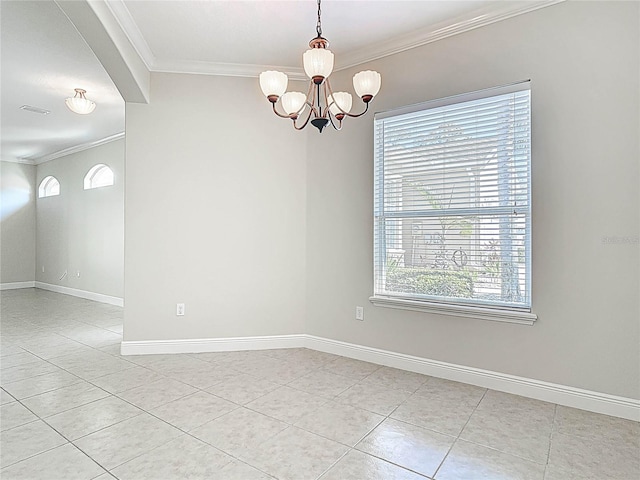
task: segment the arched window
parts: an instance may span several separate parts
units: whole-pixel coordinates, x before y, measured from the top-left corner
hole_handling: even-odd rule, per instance
[[[114,185],[114,173],[110,167],[104,164],[97,164],[90,169],[84,178],[84,189],[90,189]]]
[[[39,198],[60,195],[60,183],[55,177],[51,176],[46,176],[41,182],[39,186],[38,194]]]

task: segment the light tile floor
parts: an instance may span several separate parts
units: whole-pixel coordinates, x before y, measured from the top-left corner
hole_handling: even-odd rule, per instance
[[[1,369],[0,474],[1,479],[101,479],[230,479],[415,480],[422,479],[579,480],[593,479],[632,480],[640,478],[640,423],[600,415],[305,349],[124,357],[119,354],[123,309],[41,290],[27,289],[1,293]]]

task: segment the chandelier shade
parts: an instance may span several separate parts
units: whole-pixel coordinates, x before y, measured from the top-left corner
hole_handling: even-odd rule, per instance
[[[306,97],[303,93],[299,92],[288,92],[283,94],[281,98],[282,107],[288,115],[297,115],[304,106],[306,102]]]
[[[337,92],[329,96],[329,109],[331,113],[337,117],[339,115],[343,115],[349,113],[352,107],[352,95],[347,92]]]
[[[265,71],[260,74],[260,85],[264,95],[268,97],[272,95],[279,97],[285,93],[288,83],[288,78],[286,74],[276,71]]]
[[[89,100],[85,97],[86,92],[84,89],[76,88],[74,97],[66,98],[65,102],[68,108],[75,113],[83,115],[92,113],[95,109],[96,105],[93,101]]]
[[[381,85],[381,75],[377,72],[368,70],[366,71],[362,71],[353,76],[353,82],[354,88],[358,96],[362,98],[370,96],[373,97],[379,92]]]
[[[305,72],[310,79],[316,79],[320,77],[323,79],[329,77],[333,70],[334,59],[334,55],[330,50],[323,48],[312,48],[303,53],[303,64]]]
[[[309,123],[322,132],[323,128],[329,124],[336,130],[341,130],[343,120],[347,117],[360,117],[367,112],[371,101],[380,91],[381,77],[378,72],[368,70],[357,73],[353,78],[354,90],[364,104],[364,109],[361,113],[352,114],[353,98],[349,92],[333,92],[329,79],[334,67],[334,54],[328,48],[329,42],[322,36],[321,19],[321,0],[317,0],[317,15],[316,36],[309,43],[309,49],[303,53],[303,63],[304,71],[311,81],[306,95],[300,92],[286,92],[288,78],[286,74],[270,70],[261,73],[259,81],[262,92],[272,105],[273,112],[279,117],[292,119],[295,130],[303,130]]]

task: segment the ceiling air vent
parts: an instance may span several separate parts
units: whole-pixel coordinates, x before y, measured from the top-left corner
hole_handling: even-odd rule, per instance
[[[19,107],[20,109],[31,112],[43,115],[47,115],[51,113],[49,110],[43,109],[36,107],[28,105],[21,105],[23,106]]]

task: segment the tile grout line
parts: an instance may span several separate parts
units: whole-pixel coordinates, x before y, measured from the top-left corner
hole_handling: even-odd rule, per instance
[[[241,462],[251,466],[253,468],[258,468],[253,465],[248,464],[242,460],[229,453],[219,449],[213,445],[209,444],[198,438],[192,435],[188,432],[176,426],[153,414],[147,410],[136,405],[117,395],[116,393],[112,393],[105,390],[91,381],[93,379],[86,379],[54,363],[37,355],[32,352],[29,352],[41,360],[46,362],[74,376],[80,380],[88,383],[95,387],[104,391],[108,395],[103,398],[91,401],[81,405],[79,405],[70,409],[65,410],[52,415],[50,416],[54,416],[58,414],[70,411],[76,408],[79,408],[109,397],[117,398],[127,403],[128,403],[136,408],[140,409],[140,413],[131,417],[119,421],[112,424],[89,433],[72,441],[62,434],[51,425],[47,422],[41,417],[33,412],[24,405],[23,406],[33,413],[36,417],[36,418],[41,420],[51,428],[59,434],[66,440],[77,448],[98,465],[106,471],[110,473],[111,471],[107,469],[101,465],[94,459],[75,444],[75,441],[88,436],[92,434],[108,428],[114,425],[116,425],[132,418],[142,415],[142,413],[146,413],[151,416],[174,428],[175,428],[197,440],[206,443],[217,450],[222,452],[228,455],[234,459]],[[181,381],[169,376],[161,374],[166,378],[180,382],[190,386],[201,392],[213,395],[219,398],[223,398],[217,396],[211,392],[209,392],[201,388]],[[158,371],[148,367],[148,366],[137,364],[134,362],[129,362],[137,366],[152,371],[155,373],[159,373]],[[193,392],[195,393],[185,395],[178,398],[165,403],[159,406],[165,405],[174,401],[177,401],[191,395],[192,395],[198,392]],[[113,468],[115,468],[129,462],[148,452],[144,452],[139,455],[120,464]],[[24,398],[30,398],[63,388],[68,387],[63,385],[62,387],[28,397]],[[148,451],[156,450],[155,449],[165,445],[176,439],[172,439],[160,445],[159,445]],[[286,386],[290,383],[294,382],[297,378],[292,380],[286,384],[279,384],[279,388]],[[249,408],[245,406],[236,404],[237,406],[235,410],[242,407]],[[295,426],[292,424],[288,424],[285,430]],[[97,348],[92,346],[88,346],[94,350],[101,351]],[[319,366],[312,371],[320,370],[322,366]],[[112,373],[118,373],[126,371],[128,369],[124,369],[117,372]],[[280,420],[274,418],[267,415],[265,415],[275,420],[280,421]],[[202,362],[209,365],[213,362]],[[205,388],[210,388],[216,385],[214,384]],[[130,389],[124,391],[126,391],[134,389],[139,387],[133,387]],[[267,392],[258,399],[266,395],[271,392]],[[260,412],[256,412],[264,415],[266,414]],[[309,393],[299,390],[297,390],[305,393]],[[222,383],[224,380],[220,382],[217,383]],[[33,376],[28,378],[34,378]],[[101,378],[100,376],[95,378]],[[293,386],[288,388],[294,388]],[[313,433],[312,431],[307,433]],[[44,451],[39,453],[45,453]],[[255,377],[258,378],[263,378],[261,377]],[[101,353],[106,353],[105,351]],[[114,356],[116,358],[120,358],[115,356]],[[57,358],[56,356],[52,358]],[[54,373],[53,371],[49,373]],[[111,374],[106,374],[106,376]],[[287,423],[286,421],[282,423]],[[294,428],[299,428],[298,426]],[[30,456],[26,458],[31,458]],[[224,399],[222,400],[229,401]],[[76,340],[70,339],[74,341]],[[46,450],[48,451],[52,449]],[[40,454],[36,454],[35,456]],[[213,421],[214,419],[210,420]],[[69,386],[73,385],[68,385]]]
[[[98,347],[85,344],[55,331],[40,328],[40,325],[31,322],[38,332],[42,332],[43,337],[49,335],[56,335],[92,349],[92,351],[102,352],[115,358],[129,362],[131,366],[115,372],[111,372],[88,380],[64,368],[57,365],[49,360],[46,360],[30,351],[15,344],[17,348],[20,348],[24,352],[15,353],[11,355],[21,355],[25,353],[32,355],[41,360],[50,364],[76,378],[80,381],[85,382],[107,393],[106,397],[88,402],[68,410],[64,410],[48,417],[41,417],[36,414],[19,400],[15,398],[16,401],[30,412],[34,414],[37,420],[41,420],[53,430],[75,447],[79,449],[74,442],[89,435],[118,424],[145,413],[150,416],[176,429],[181,432],[178,436],[133,458],[136,458],[160,447],[184,435],[188,435],[193,438],[208,445],[218,451],[222,452],[237,461],[250,466],[253,468],[257,468],[249,463],[226,452],[211,444],[172,424],[172,423],[154,415],[147,410],[143,409],[121,397],[117,393],[112,393],[93,383],[95,379],[104,377],[113,374],[124,373],[129,369],[137,367],[143,368],[163,376],[163,378],[167,378],[177,382],[186,384],[194,388],[194,392],[172,400],[161,405],[165,405],[185,399],[189,396],[199,393],[205,393],[224,400],[229,401],[223,397],[220,397],[212,391],[208,390],[213,388],[217,385],[225,382],[227,380],[223,380],[205,388],[201,388],[181,380],[178,376],[170,376],[160,370],[156,370],[146,365],[141,365],[127,359],[121,355],[101,350],[110,346]],[[90,433],[73,441],[69,440],[48,423],[45,419],[46,418],[86,406],[107,398],[116,398],[133,406],[140,409],[140,413],[126,419],[119,421]],[[322,435],[318,434],[297,426],[293,423],[285,422],[286,426],[282,431],[269,438],[270,439],[292,428],[296,428],[322,438],[326,438],[331,441],[346,446],[347,450],[327,468],[320,474],[320,477],[324,476],[329,471],[347,455],[354,450],[362,452],[355,447],[359,444],[366,438],[385,421],[391,418],[401,406],[407,403],[410,398],[414,398],[417,394],[416,392],[423,386],[429,382],[430,377],[425,381],[420,387],[405,398],[386,415],[381,415],[383,418],[378,423],[364,434],[353,446],[336,441]],[[454,438],[452,443],[433,475],[434,478],[441,471],[443,466],[450,455],[454,447],[462,441],[477,445],[518,458],[531,462],[532,461],[519,455],[512,454],[493,447],[472,441],[463,439],[461,437],[463,433],[489,391],[491,391],[486,388],[480,400],[476,405],[461,429],[456,436],[447,435]],[[314,373],[325,372],[331,373],[336,375],[343,376],[342,374],[333,372],[326,368],[331,364],[339,359],[335,359],[330,361],[318,364],[313,363],[314,367],[302,375],[284,383],[279,383],[275,390],[264,393],[247,403],[250,403],[263,397],[278,389],[285,387],[317,397],[323,396],[304,390],[299,387],[292,386],[298,379]],[[344,377],[356,381],[352,385],[338,394],[325,398],[325,402],[321,405],[325,405],[330,402],[334,402],[343,405],[348,405],[366,411],[370,411],[355,404],[346,403],[342,400],[338,400],[340,396],[357,385],[364,384],[366,380],[383,367],[378,365],[375,371],[368,374],[364,377],[357,380],[351,377],[345,375]],[[547,451],[547,458],[544,467],[544,476],[548,474],[548,470],[553,439],[556,434],[556,424],[558,416],[558,405],[554,403],[554,409],[553,418],[549,435],[549,445]],[[184,356],[192,358],[196,360],[202,361],[216,368],[234,369],[231,367],[226,367],[214,361],[210,361],[197,358],[197,354],[184,354]],[[414,471],[403,466],[390,461],[365,452],[363,453],[386,463],[397,466],[407,471]],[[245,408],[249,410],[254,411],[249,407],[230,401],[236,406],[231,412],[227,412],[212,419],[204,424],[211,422],[240,408]],[[410,421],[405,421],[393,419],[399,422],[418,427],[441,434],[443,433],[435,430],[415,424]],[[288,357],[282,357],[275,355],[265,355],[272,359],[284,362],[288,361]],[[66,385],[61,387],[24,398],[23,400],[54,391],[70,386]],[[83,450],[83,454],[89,457],[95,463],[108,472],[110,472],[84,451]],[[77,323],[84,323],[93,327],[108,331],[110,330],[80,321]],[[50,372],[28,377],[27,379],[35,378],[55,372]],[[268,381],[272,381],[270,377],[260,376],[254,377]],[[282,423],[282,421],[261,412],[257,412],[260,414],[276,420]],[[242,370],[237,371],[243,375],[255,376]],[[143,385],[142,384],[124,391],[131,390]],[[35,455],[37,455],[53,450],[50,449]],[[24,337],[24,335],[15,335],[15,337]],[[415,415],[409,418],[415,421]],[[8,391],[7,393],[10,397],[14,398]],[[304,415],[302,418],[313,413],[313,412]],[[33,455],[20,461],[25,460],[34,456]],[[16,365],[18,367],[29,364]],[[115,332],[111,332],[117,335],[122,335]],[[423,474],[415,472],[418,475],[422,476]],[[573,435],[573,430],[568,434]],[[123,464],[133,460],[132,458]],[[377,412],[370,412],[379,415]],[[382,388],[384,385],[378,385]],[[258,445],[262,445],[264,442],[262,442]],[[78,356],[82,355],[78,352]],[[54,359],[59,357],[52,357]],[[59,447],[52,447],[54,449]],[[181,356],[180,354],[175,357]],[[317,408],[323,408],[321,406]],[[14,463],[10,465],[16,465]],[[72,353],[71,355],[76,355]],[[265,442],[269,440],[268,438]]]
[[[386,463],[388,463],[404,470],[406,470],[425,478],[432,478],[434,477],[429,477],[406,466],[398,464],[388,459],[383,458],[375,454],[369,452],[365,452],[356,448],[359,443],[367,437],[382,423],[387,420],[391,420],[413,426],[417,426],[410,423],[399,420],[392,417],[393,413],[404,404],[421,388],[428,383],[431,377],[427,376],[428,378],[413,392],[409,395],[386,415],[383,415],[385,418],[362,438],[352,449],[364,454],[370,456]],[[385,387],[393,390],[406,391],[403,389],[396,389]],[[363,380],[369,377],[369,375],[367,375]],[[370,375],[376,372],[374,370]],[[418,428],[424,428],[423,426]],[[441,432],[435,432],[441,434]],[[432,431],[434,430],[426,429]]]
[[[549,436],[549,446],[547,452],[547,459],[544,468],[543,475],[543,479],[547,477],[547,473],[551,456],[551,450],[554,434],[556,430],[556,424],[558,408],[558,404],[555,404],[553,418],[551,426],[551,430]]]
[[[182,434],[187,435],[196,440],[206,444],[218,451],[219,451],[231,457],[235,460],[245,464],[266,474],[266,472],[262,472],[259,468],[246,462],[230,453],[223,450],[193,435],[189,432],[184,430],[177,426],[159,417],[147,410],[119,396],[115,393],[112,393],[111,395],[141,410],[141,413],[133,417],[131,417],[102,428],[96,431],[83,436],[82,438],[86,437],[92,434],[105,429],[109,428],[114,425],[118,424],[135,417],[143,414],[144,413],[182,432]],[[130,462],[137,458],[161,447],[166,445],[180,436],[168,440],[168,441],[156,446],[149,450],[141,453],[130,459],[117,465],[110,470],[105,468],[106,471],[113,475],[111,471],[120,466]],[[201,392],[213,395],[226,401],[230,401],[229,400],[219,397],[212,393],[198,387],[193,386],[185,383],[185,384],[197,389],[199,391],[193,393],[182,396],[178,398],[162,404],[153,408],[158,408],[168,404],[185,398],[188,396]],[[134,364],[142,368],[145,368],[155,373],[159,373],[158,371],[143,365]],[[239,405],[234,402],[229,402],[234,404],[238,407],[231,410],[233,411],[244,407],[243,405]],[[126,391],[132,390],[139,387],[132,387],[132,388],[118,393],[122,393]],[[169,376],[163,375],[163,377],[169,379],[176,380]],[[225,415],[225,414],[210,420],[210,422]],[[288,425],[287,428],[291,428],[291,425]],[[87,381],[91,383],[88,379]]]
[[[352,445],[341,444],[347,446],[347,451],[343,454],[324,470],[315,480],[319,480],[336,465],[351,452],[355,450],[360,451],[355,449],[355,446],[359,444],[363,440],[373,431],[389,417],[387,416],[381,415],[374,412],[369,412],[383,417],[376,425],[371,428],[360,438]],[[313,433],[329,440],[336,441],[332,439],[328,439],[328,438],[313,432],[308,432]],[[350,389],[353,385],[344,390],[341,394],[345,392]],[[333,397],[333,402],[337,398],[340,394]],[[346,404],[342,405],[348,405],[354,408],[359,408],[352,405]],[[367,411],[369,410],[361,409]]]
[[[87,457],[106,472],[108,472],[108,470],[102,466],[99,462],[85,452],[79,447],[71,440],[61,432],[59,431],[42,417],[38,415],[28,407],[18,400],[15,400],[18,402],[26,409],[30,411],[37,418],[32,422],[27,423],[33,423],[39,420],[49,427],[64,439],[65,439],[67,443],[53,447],[33,455],[24,458],[20,460],[9,465],[2,466],[2,470],[12,465],[15,465],[21,462],[63,446],[67,444],[71,444],[80,451]]]
[[[281,431],[266,439],[256,446],[261,445],[275,437],[283,432],[292,428],[295,428],[305,432],[336,443],[341,445],[347,448],[347,451],[342,455],[335,461],[324,471],[320,474],[319,478],[323,475],[336,464],[354,448],[354,447],[347,445],[314,432],[312,432],[301,427],[295,425],[295,423],[290,423],[286,421],[281,420],[265,413],[255,410],[248,406],[248,404],[265,396],[281,388],[286,387],[291,388],[299,392],[303,393],[317,396],[322,397],[321,395],[313,394],[290,386],[290,384],[303,377],[311,373],[321,371],[327,371],[322,368],[326,365],[332,362],[326,362],[318,366],[308,373],[304,373],[304,374],[284,384],[278,384],[279,386],[275,389],[257,397],[246,404],[237,406],[240,408],[244,408],[258,414],[263,415],[276,421],[283,423],[287,425],[284,430]],[[189,432],[184,432],[196,439],[206,443],[214,448],[219,450],[248,465],[261,471],[258,467],[245,462],[242,460],[234,456],[234,455],[211,444],[190,434]],[[322,400],[326,400],[318,409],[331,401],[335,401],[338,395],[335,395],[330,398],[324,396]],[[356,444],[364,438],[380,424],[385,420],[383,419],[360,439]],[[257,377],[255,378],[266,379],[269,381],[273,381],[267,378],[263,377]],[[216,396],[213,392],[205,391],[215,396]],[[240,373],[249,375],[254,376],[241,371]],[[305,415],[298,420],[298,421],[303,418],[308,415]],[[215,419],[209,421],[204,424],[214,421]],[[225,414],[215,418],[219,418],[227,414]],[[307,414],[311,415],[313,412]],[[276,358],[275,356],[270,358]],[[345,391],[349,389],[347,388]],[[152,415],[151,413],[148,414]]]
[[[20,400],[16,399],[22,406],[28,410],[37,417],[37,418],[48,426],[59,435],[67,441],[67,443],[71,444],[80,451],[92,461],[106,472],[111,472],[103,466],[95,459],[79,447],[75,442],[76,441],[89,435],[96,432],[91,432],[91,433],[78,438],[73,441],[68,438],[59,431],[48,422],[45,419],[49,417],[42,417],[28,407],[23,403]],[[52,416],[69,411],[73,410],[75,408],[79,408],[94,402],[105,398],[109,398],[109,396],[123,400],[115,395],[96,385],[90,381],[54,363],[49,361],[49,359],[45,359],[38,355],[33,352],[28,352],[41,360],[50,364],[75,377],[82,381],[86,382],[94,387],[99,389],[108,394],[104,398],[99,399],[79,405],[70,409],[62,411],[50,416]],[[32,455],[10,465],[15,465],[20,462],[41,454],[42,454],[59,447],[63,445],[59,445],[58,447],[52,447],[54,448],[49,449],[34,455]],[[25,399],[30,398],[47,393],[49,393],[70,386],[76,385],[77,384],[72,384],[44,392],[29,397],[25,397]],[[98,431],[102,430],[109,427],[123,422],[129,419],[142,414],[143,413],[128,418],[115,423],[97,430]],[[106,352],[102,352],[97,348],[92,346],[88,346],[92,349],[108,355]],[[28,377],[21,380],[26,380],[30,378],[34,378],[38,376],[43,376],[41,375],[37,375],[32,377]],[[126,402],[134,406],[134,407],[139,408],[129,402]],[[128,362],[134,365],[137,365],[132,362]],[[119,371],[125,371],[128,369],[124,369]],[[145,412],[145,410],[141,409],[141,412]],[[9,466],[7,464],[3,469]],[[112,373],[118,373],[117,371]],[[48,372],[51,373],[56,373],[54,372]],[[70,355],[75,355],[74,353]],[[52,358],[57,358],[56,356]],[[99,376],[95,378],[100,378]],[[76,340],[70,339],[74,341]]]
[[[484,399],[489,389],[483,389],[485,390],[481,398],[476,405],[466,421],[455,438],[453,442],[445,455],[439,465],[436,469],[432,477],[435,478],[447,459],[449,455],[460,438],[462,433],[470,421],[473,415],[476,411],[479,406]]]

